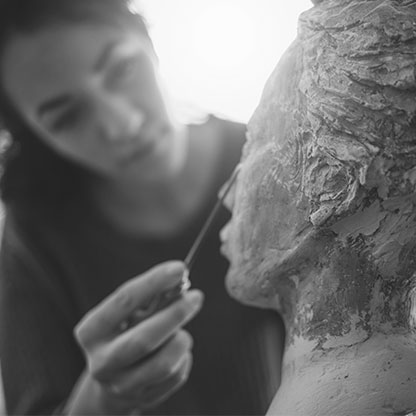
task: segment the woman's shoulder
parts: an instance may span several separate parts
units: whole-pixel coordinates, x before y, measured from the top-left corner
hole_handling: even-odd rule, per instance
[[[241,156],[242,147],[243,147],[246,140],[246,126],[244,123],[229,119],[213,114],[207,114],[204,118],[200,118],[198,122],[190,123],[189,127],[211,138],[215,138],[218,144],[218,153],[220,156],[220,163],[222,166],[227,165],[232,165],[233,168],[238,163]]]
[[[203,121],[189,125],[193,154],[199,155],[194,158],[199,163],[193,164],[194,168],[204,172],[201,175],[205,182],[204,190],[200,204],[203,208],[199,211],[204,221],[216,202],[219,190],[229,178],[240,160],[243,146],[245,142],[245,137],[246,127],[243,123],[239,123],[234,121],[225,119],[215,115],[208,115]],[[202,218],[198,216],[197,224],[201,225],[198,221]]]
[[[33,260],[35,248],[40,251],[42,244],[42,240],[37,238],[36,228],[42,229],[42,226],[38,223],[34,226],[30,226],[30,222],[24,216],[20,216],[17,212],[10,207],[5,210],[2,227],[0,254],[0,266],[2,277],[6,277],[15,279],[14,275],[16,269],[20,269],[19,276],[23,268],[32,269],[34,264]],[[44,233],[47,232],[48,227],[44,227]],[[8,273],[3,273],[6,267]]]
[[[46,275],[53,257],[63,246],[60,241],[64,239],[64,225],[66,222],[62,217],[60,221],[58,216],[46,216],[35,213],[31,217],[27,210],[23,211],[16,208],[11,204],[5,210],[2,227],[0,251],[0,267],[2,275],[6,267],[10,278],[17,279],[14,275],[17,274],[20,276],[31,275],[33,279],[35,274]]]
[[[36,239],[30,237],[30,234],[24,230],[16,219],[14,213],[7,212],[3,219],[0,252],[0,289],[2,293],[2,309],[5,304],[10,304],[10,299],[27,296],[28,293],[35,293],[39,296],[39,290],[38,277],[45,275],[41,265],[36,256],[34,248],[39,248],[40,244],[35,244]]]
[[[208,129],[214,129],[217,134],[224,138],[238,140],[244,143],[246,135],[246,124],[241,122],[210,113],[193,120],[192,122],[188,123],[191,128]]]

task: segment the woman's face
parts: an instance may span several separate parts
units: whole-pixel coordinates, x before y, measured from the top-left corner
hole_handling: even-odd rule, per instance
[[[173,153],[174,129],[161,90],[156,69],[155,57],[150,41],[136,31],[103,25],[71,24],[50,27],[31,34],[15,35],[6,46],[1,69],[1,80],[7,93],[19,112],[45,143],[62,155],[100,174],[115,175],[132,167],[146,177],[167,166]]]

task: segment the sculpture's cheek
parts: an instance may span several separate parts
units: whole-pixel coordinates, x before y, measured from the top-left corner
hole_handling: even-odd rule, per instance
[[[278,277],[274,273],[283,263],[285,269],[292,267],[288,258],[294,255],[310,231],[309,212],[310,208],[305,198],[297,190],[293,183],[284,179],[284,175],[278,176],[274,174],[281,165],[271,152],[263,152],[259,154],[254,154],[247,158],[243,163],[235,193],[235,200],[232,219],[222,234],[225,244],[224,252],[230,260],[231,265],[227,281],[228,287],[232,295],[243,301],[267,306],[271,293],[268,288],[270,278],[274,280],[273,286],[278,284]]]

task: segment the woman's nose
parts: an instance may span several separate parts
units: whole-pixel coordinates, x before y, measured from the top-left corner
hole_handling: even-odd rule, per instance
[[[97,113],[98,132],[103,138],[109,141],[128,141],[138,136],[145,120],[144,113],[138,108],[133,106],[126,100],[124,100],[119,97],[109,95],[99,98]]]

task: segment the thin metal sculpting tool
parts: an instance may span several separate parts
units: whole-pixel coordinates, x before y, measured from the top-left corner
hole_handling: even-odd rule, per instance
[[[122,324],[122,331],[134,325],[167,306],[171,303],[191,287],[189,276],[190,271],[194,264],[198,254],[213,224],[225,199],[232,187],[238,175],[240,165],[237,166],[232,173],[228,181],[224,186],[213,208],[191,247],[184,261],[186,268],[180,284],[154,297],[146,307],[137,309],[127,322]]]
[[[187,255],[184,261],[188,271],[191,269],[204,242],[206,237],[209,233],[209,231],[216,218],[219,211],[225,199],[236,179],[239,171],[239,165],[237,165],[233,172],[228,181],[223,188],[222,193],[217,200],[217,201],[209,216],[200,231],[192,246]]]

